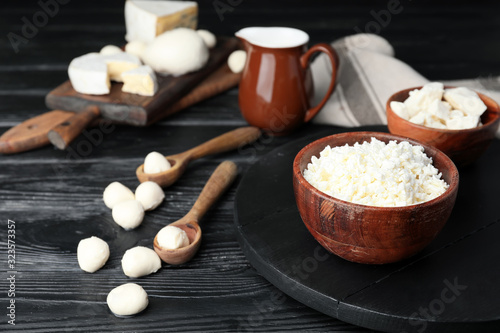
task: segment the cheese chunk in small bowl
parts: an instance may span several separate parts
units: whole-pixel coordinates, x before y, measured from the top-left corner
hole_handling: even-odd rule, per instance
[[[486,150],[493,140],[500,124],[500,107],[495,101],[484,95],[462,87],[449,87],[435,81],[424,86],[405,89],[396,93],[389,98],[386,105],[388,129],[391,133],[414,139],[433,146],[447,154],[458,166],[468,165],[476,161]]]
[[[433,147],[414,140],[387,133],[369,132],[352,132],[333,135],[315,141],[306,146],[296,155],[293,165],[293,184],[296,203],[303,222],[313,237],[326,249],[340,257],[353,262],[369,264],[383,264],[395,262],[411,257],[426,247],[436,236],[446,223],[454,206],[458,190],[459,176],[456,166],[445,154]]]

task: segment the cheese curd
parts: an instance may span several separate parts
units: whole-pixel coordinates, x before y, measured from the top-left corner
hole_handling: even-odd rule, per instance
[[[163,248],[168,249],[176,249],[188,246],[190,243],[189,239],[185,231],[175,226],[166,226],[160,230],[157,236],[157,240],[159,245]]]
[[[242,50],[237,50],[233,52],[232,52],[228,58],[227,63],[230,69],[233,73],[240,73],[243,71],[246,61],[247,55],[246,51]]]
[[[356,143],[352,146],[331,147],[327,146],[320,154],[319,158],[313,156],[303,174],[305,179],[312,185],[319,190],[338,199],[364,205],[386,207],[403,206],[416,204],[428,201],[437,197],[446,191],[448,185],[441,177],[441,173],[432,165],[432,159],[425,154],[423,146],[415,146],[405,141],[398,143],[391,141],[387,144],[372,137],[371,142]]]
[[[154,250],[146,247],[141,246],[137,246],[126,251],[121,261],[124,274],[130,277],[136,278],[151,274],[157,272],[161,267],[161,260]]]
[[[145,211],[153,210],[159,206],[163,201],[165,197],[164,193],[161,187],[156,183],[152,181],[147,181],[140,184],[136,189],[135,193],[135,197],[142,205]]]
[[[127,187],[119,182],[116,181],[109,184],[105,189],[103,193],[103,200],[106,206],[111,209],[117,204],[124,201],[130,200],[134,200],[135,196],[133,192]]]
[[[137,314],[144,310],[147,306],[149,302],[147,293],[140,285],[133,283],[128,283],[119,286],[110,291],[107,297],[107,303],[109,308],[115,315],[122,316],[128,316]]]
[[[150,152],[146,157],[144,161],[144,165],[143,169],[144,173],[150,174],[159,173],[167,170],[171,168],[171,166],[169,162],[165,157],[165,156],[157,152]]]
[[[81,240],[78,245],[77,250],[77,258],[80,268],[86,272],[93,273],[102,268],[109,258],[110,252],[108,244],[103,240],[97,237],[93,236],[92,237]]]
[[[128,201],[123,201],[115,205],[112,210],[112,216],[114,221],[123,228],[127,230],[133,229],[139,226],[142,222],[145,214],[144,209],[141,203],[137,200],[126,200]]]
[[[445,89],[442,83],[436,82],[424,85],[421,89],[417,89],[409,92],[409,97],[403,102],[392,101],[390,104],[392,110],[400,117],[413,123],[431,128],[460,130],[461,129],[473,128],[481,125],[480,116],[486,111],[487,107],[475,92],[467,88],[462,87],[449,89]]]

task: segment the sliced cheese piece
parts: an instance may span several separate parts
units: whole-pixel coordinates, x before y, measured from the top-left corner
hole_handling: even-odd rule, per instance
[[[433,115],[426,115],[424,126],[440,129],[445,129],[447,128],[445,122],[441,117],[441,119]]]
[[[158,86],[156,76],[154,72],[151,67],[146,65],[122,73],[123,82],[124,82],[122,89],[123,92],[131,93],[146,96],[152,96],[157,92]]]
[[[410,91],[408,99],[404,102],[407,107],[409,114],[410,118],[415,116],[418,113],[427,109],[434,100],[441,100],[443,95],[444,89],[443,84],[438,82],[433,82],[425,85],[420,89]]]
[[[106,63],[103,60],[101,55],[97,53],[90,53],[73,59],[70,64],[68,70],[68,74],[72,85],[75,90],[80,93],[85,94],[100,95],[109,94],[111,84]]]
[[[396,114],[400,117],[406,120],[409,120],[409,116],[407,108],[405,104],[401,102],[393,101],[390,104],[391,109],[393,110],[395,114]]]
[[[451,118],[446,121],[447,128],[450,129],[458,130],[463,129],[468,129],[477,127],[480,122],[480,120],[479,116],[464,116],[462,117],[457,117]]]
[[[102,57],[104,61],[107,65],[107,69],[111,80],[118,82],[123,82],[122,73],[139,67],[142,63],[138,57],[128,53],[124,52],[105,56]]]
[[[155,1],[133,0],[127,0],[125,4],[126,39],[128,42],[137,40],[145,42],[149,42],[153,41],[155,37],[166,31],[181,27],[196,29],[197,24],[198,6],[196,2],[192,1]]]
[[[450,111],[446,105],[440,100],[435,99],[429,106],[427,110],[429,114],[439,119],[445,120],[449,118],[450,114],[449,116]]]
[[[472,116],[478,116],[482,115],[487,108],[486,106],[475,92],[467,88],[462,87],[457,88],[447,89],[444,94],[444,99],[455,109],[461,110],[463,112],[467,115]]]
[[[420,125],[424,125],[425,119],[425,114],[424,112],[420,112],[416,114],[409,119],[410,122]]]

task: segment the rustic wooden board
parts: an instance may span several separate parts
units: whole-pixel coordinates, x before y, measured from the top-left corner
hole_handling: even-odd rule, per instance
[[[65,82],[47,94],[45,101],[48,108],[68,111],[81,112],[90,106],[94,105],[98,106],[102,117],[116,122],[138,126],[146,126],[165,116],[165,111],[197,85],[223,65],[230,53],[239,47],[239,41],[235,38],[219,37],[216,46],[210,50],[210,57],[206,65],[198,71],[177,77],[157,75],[159,88],[157,93],[153,96],[143,96],[121,92],[123,83],[113,83],[109,95],[94,95],[80,94],[74,90],[69,80]],[[217,90],[216,86],[210,89]]]
[[[500,175],[496,170],[500,162],[500,141],[496,139],[484,156],[473,165],[460,171],[460,188],[454,210],[446,226],[434,241],[424,251],[405,261],[388,265],[367,265],[352,263],[327,253],[311,236],[304,225],[297,210],[292,185],[292,163],[296,154],[302,147],[320,137],[349,130],[337,128],[318,132],[312,136],[294,141],[276,149],[263,157],[249,169],[240,184],[235,198],[236,225],[241,245],[248,259],[257,270],[272,283],[288,295],[321,312],[350,323],[373,329],[393,332],[412,331],[445,332],[495,331],[500,330],[500,290],[497,286],[500,276],[500,269],[497,264],[500,260],[500,215],[497,192],[500,185]],[[384,126],[355,129],[365,130],[388,131]],[[449,285],[455,285],[455,291]]]

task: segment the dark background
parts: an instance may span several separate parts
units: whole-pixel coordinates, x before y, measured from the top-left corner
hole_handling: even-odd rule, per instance
[[[191,263],[178,267],[166,267],[157,274],[138,281],[149,292],[151,304],[144,314],[133,319],[116,319],[107,309],[104,298],[112,287],[130,281],[121,273],[120,262],[123,250],[135,245],[149,245],[152,237],[160,227],[181,217],[188,210],[216,165],[224,159],[234,159],[243,174],[254,160],[248,155],[229,153],[202,160],[193,165],[178,183],[166,191],[166,202],[157,210],[148,214],[143,226],[134,232],[124,232],[112,222],[109,210],[102,203],[102,191],[109,182],[117,180],[133,188],[138,185],[133,171],[149,151],[158,150],[166,155],[179,152],[245,123],[238,110],[237,88],[192,107],[149,128],[117,127],[87,158],[75,159],[50,147],[13,156],[0,156],[0,259],[0,309],[7,305],[6,256],[7,218],[17,222],[17,329],[53,332],[73,330],[101,332],[106,330],[127,331],[235,331],[239,329],[264,332],[277,331],[368,331],[339,321],[317,312],[288,297],[279,305],[259,310],[277,289],[257,274],[241,252],[233,227],[233,203],[236,185],[206,217],[204,226],[204,242],[198,255]],[[0,6],[0,133],[26,119],[47,111],[43,99],[49,91],[67,79],[67,66],[72,58],[109,44],[124,45],[123,1],[107,0],[73,0],[59,7],[59,12],[15,53],[7,37],[10,32],[20,35],[24,16],[30,20],[40,8],[37,1],[1,1]],[[500,75],[500,16],[500,5],[492,1],[417,1],[401,0],[402,12],[393,15],[378,31],[394,46],[397,56],[431,80],[491,77]],[[311,37],[311,43],[329,41],[354,33],[357,26],[363,32],[387,8],[389,1],[278,1],[245,0],[241,1],[200,1],[199,27],[208,29],[219,35],[229,35],[246,26],[292,26],[306,31]],[[78,267],[75,254],[78,240],[93,234],[99,235],[110,243],[112,255],[105,268],[93,275],[83,273]],[[307,134],[311,127],[306,127],[292,137],[276,139],[256,151],[259,156],[290,140]],[[213,5],[218,3],[233,4],[221,17]],[[11,329],[0,310],[0,329]],[[64,173],[53,171],[62,166]]]

